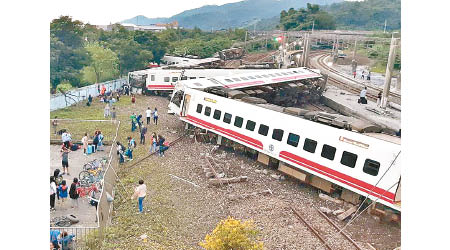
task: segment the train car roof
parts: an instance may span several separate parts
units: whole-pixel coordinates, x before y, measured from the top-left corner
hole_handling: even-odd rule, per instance
[[[399,137],[394,136],[386,134],[378,133],[364,133],[364,135],[370,136],[379,139],[394,143],[400,145],[401,145],[401,138]]]
[[[209,87],[223,87],[233,89],[238,89],[256,86],[268,85],[277,83],[288,82],[296,80],[308,79],[321,77],[320,73],[314,71],[306,68],[291,68],[287,69],[277,69],[251,70],[236,74],[231,74],[231,70],[229,75],[220,76],[203,79],[197,79],[180,81],[186,88],[203,89]]]

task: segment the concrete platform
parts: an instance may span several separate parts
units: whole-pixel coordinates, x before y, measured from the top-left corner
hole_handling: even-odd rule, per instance
[[[359,95],[353,94],[341,89],[331,85],[328,85],[326,90],[323,94],[321,101],[326,105],[332,108],[338,112],[345,115],[350,116],[354,116],[359,118],[370,122],[379,126],[383,128],[391,129],[397,132],[401,127],[401,112],[397,110],[391,108],[387,108],[385,112],[383,109],[377,107],[376,103],[368,100],[367,104],[358,104]],[[371,111],[367,109],[372,109],[376,111],[376,112]]]
[[[71,199],[68,197],[64,203],[56,198],[55,207],[56,211],[50,213],[50,218],[73,214],[80,219],[79,223],[72,225],[72,227],[89,227],[97,226],[96,219],[96,211],[95,207],[90,205],[88,200],[86,197],[78,199],[79,208],[71,208]],[[84,164],[95,159],[99,159],[109,156],[110,146],[104,146],[104,151],[98,151],[90,155],[85,156],[82,149],[75,151],[70,151],[69,156],[69,171],[70,175],[64,175],[64,179],[69,189],[74,177],[78,178],[79,173],[82,169]],[[60,148],[60,145],[50,145],[50,175],[53,175],[54,170],[58,168],[62,171]]]

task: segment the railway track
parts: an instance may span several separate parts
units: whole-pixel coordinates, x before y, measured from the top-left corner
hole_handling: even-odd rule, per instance
[[[329,250],[344,249],[354,249],[361,250],[363,249],[344,232],[340,232],[340,234],[336,235],[339,231],[339,227],[330,220],[328,216],[324,214],[319,210],[313,216],[305,217],[301,213],[291,206],[293,212],[320,241],[320,247],[316,247],[316,249],[320,249],[324,248]]]
[[[325,62],[325,58],[329,56],[329,54],[325,52],[320,53],[313,53],[310,58],[318,56],[317,63],[320,69],[331,73],[328,78],[328,82],[333,85],[341,89],[346,90],[350,92],[355,94],[359,94],[363,87],[367,87],[367,92],[366,97],[372,101],[376,102],[378,93],[384,89],[367,85],[353,79],[349,76],[329,66]],[[400,105],[401,103],[401,95],[394,92],[389,92],[389,101],[393,102]],[[335,75],[341,78],[345,79],[345,81],[340,80],[336,79]]]

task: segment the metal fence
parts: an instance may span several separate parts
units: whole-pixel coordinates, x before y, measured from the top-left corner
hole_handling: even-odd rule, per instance
[[[50,111],[52,111],[70,106],[84,100],[88,98],[89,94],[90,96],[95,97],[99,95],[98,84],[91,85],[76,89],[66,92],[66,96],[60,93],[51,96],[50,103]],[[121,88],[126,83],[126,79],[122,78],[124,79],[120,79],[99,83],[100,86],[104,85],[106,87],[106,91],[114,91]]]
[[[50,230],[57,230],[61,232],[65,231],[70,235],[75,235],[75,240],[73,244],[73,249],[100,249],[104,238],[104,229],[111,221],[111,215],[113,208],[113,202],[109,202],[107,199],[109,195],[114,198],[115,194],[114,187],[118,177],[116,171],[118,168],[118,161],[115,146],[121,121],[118,120],[114,138],[113,138],[108,158],[108,163],[101,185],[102,187],[100,196],[97,207],[97,227],[50,227]]]

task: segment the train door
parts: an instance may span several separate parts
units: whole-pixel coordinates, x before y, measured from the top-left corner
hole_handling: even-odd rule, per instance
[[[187,94],[184,97],[184,99],[182,111],[181,116],[183,116],[183,117],[187,115],[188,110],[190,102],[191,95]]]

